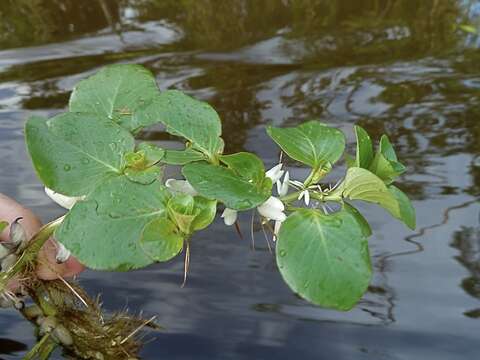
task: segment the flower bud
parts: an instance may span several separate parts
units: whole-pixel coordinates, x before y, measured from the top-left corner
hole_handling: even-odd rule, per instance
[[[68,347],[72,345],[73,345],[73,339],[70,333],[66,327],[60,324],[55,327],[56,328],[52,331],[52,335],[55,340],[62,345]]]
[[[57,325],[57,320],[55,317],[51,316],[44,318],[43,319],[39,324],[40,328],[39,331],[41,336],[42,336],[53,331]]]
[[[11,253],[11,250],[6,247],[0,243],[0,260],[2,260]]]
[[[56,261],[60,264],[66,262],[71,255],[71,253],[63,244],[59,243],[57,245]]]
[[[23,227],[20,223],[19,221],[24,218],[20,217],[16,219],[13,222],[10,227],[9,243],[15,248],[19,247],[22,244],[27,242],[27,235],[24,228]]]
[[[43,313],[41,309],[38,305],[35,304],[24,308],[23,313],[24,316],[29,320],[33,320],[39,318],[37,317],[43,316]]]
[[[226,207],[221,216],[224,220],[225,225],[230,226],[234,224],[236,222],[237,218],[237,211]]]
[[[18,259],[17,255],[13,254],[10,254],[1,261],[1,267],[2,271],[6,272],[10,270],[16,263]]]

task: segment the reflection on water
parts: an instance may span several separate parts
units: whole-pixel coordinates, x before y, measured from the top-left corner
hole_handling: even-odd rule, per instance
[[[292,125],[314,117],[345,130],[353,153],[353,123],[363,125],[376,139],[383,132],[388,133],[409,170],[399,186],[414,199],[418,214],[418,232],[412,233],[373,206],[362,206],[375,231],[370,243],[376,272],[368,292],[353,312],[340,313],[313,307],[293,295],[283,283],[260,232],[256,234],[256,252],[219,222],[192,241],[191,275],[187,287],[181,290],[182,259],[127,274],[86,272],[81,282],[92,294],[102,292],[107,309],[142,309],[148,314],[156,314],[167,329],[145,347],[143,356],[148,359],[294,359],[476,359],[480,354],[478,339],[480,310],[479,205],[480,187],[480,36],[460,29],[464,25],[480,29],[480,1],[469,0],[304,0],[224,0],[93,0],[89,1],[5,0],[0,8],[0,152],[2,156],[0,190],[34,208],[46,221],[62,213],[44,195],[24,150],[22,128],[25,117],[34,114],[50,116],[65,109],[73,84],[107,64],[129,61],[142,64],[154,72],[162,89],[177,88],[211,103],[221,114],[228,153],[245,149],[256,152],[270,165],[277,161],[278,153],[264,131],[265,124]],[[19,358],[35,342],[31,329],[14,312],[1,311],[0,320],[0,358]],[[173,141],[171,137],[155,128],[143,132],[140,137],[153,141]],[[295,176],[302,177],[306,170],[294,167]],[[248,214],[241,226],[249,227]]]

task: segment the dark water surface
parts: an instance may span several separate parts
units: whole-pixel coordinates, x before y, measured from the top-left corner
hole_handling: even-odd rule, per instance
[[[25,153],[22,126],[29,115],[51,116],[65,110],[72,85],[110,63],[139,63],[154,71],[161,89],[177,88],[211,103],[222,116],[227,152],[251,150],[264,159],[268,166],[276,164],[278,152],[264,132],[266,124],[291,125],[316,117],[347,132],[351,152],[353,148],[352,124],[361,124],[376,138],[387,132],[409,170],[399,185],[413,200],[418,213],[418,232],[412,232],[374,206],[362,207],[375,230],[370,242],[375,272],[370,290],[354,310],[344,313],[320,309],[294,296],[283,282],[260,231],[256,233],[256,251],[249,250],[250,240],[241,240],[220,220],[193,239],[190,277],[186,288],[181,288],[183,259],[125,274],[86,271],[79,281],[93,295],[101,291],[107,310],[117,310],[127,306],[133,311],[143,310],[147,316],[157,314],[166,331],[153,335],[141,354],[146,359],[370,359],[472,360],[480,358],[480,55],[480,37],[461,29],[462,25],[480,29],[480,1],[426,0],[303,0],[225,0],[124,0],[120,1],[0,0],[0,191],[33,208],[47,222],[63,212],[46,197]],[[0,359],[19,359],[36,341],[31,327],[15,311],[0,311]],[[154,141],[173,141],[167,134],[153,130],[143,132],[142,138]],[[243,218],[242,227],[248,232],[249,215]],[[302,177],[306,171],[296,167],[295,176]]]

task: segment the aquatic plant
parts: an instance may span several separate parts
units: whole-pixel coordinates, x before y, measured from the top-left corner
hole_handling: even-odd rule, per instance
[[[44,184],[48,195],[69,210],[65,216],[47,225],[48,232],[62,245],[58,258],[63,261],[71,254],[91,269],[126,271],[170,260],[184,251],[187,273],[192,235],[213,223],[219,205],[224,207],[222,215],[226,225],[236,224],[238,212],[248,211],[259,214],[262,224],[272,231],[278,268],[284,279],[293,291],[314,304],[340,310],[350,310],[366,291],[372,274],[368,240],[372,233],[368,222],[354,206],[351,201],[359,200],[377,204],[411,228],[415,228],[415,212],[407,196],[392,183],[406,169],[399,161],[387,136],[383,135],[376,151],[366,130],[356,126],[357,147],[355,157],[345,154],[345,138],[342,132],[315,119],[290,128],[267,127],[267,133],[279,147],[282,154],[311,169],[309,176],[303,181],[292,179],[286,166],[282,161],[267,172],[261,159],[249,151],[225,155],[220,117],[211,106],[176,90],[159,91],[153,75],[143,67],[135,65],[111,65],[77,84],[70,97],[69,111],[49,119],[34,116],[27,121],[25,129],[27,148],[38,176]],[[185,146],[183,150],[162,148],[151,143],[134,141],[141,129],[161,123],[169,134],[183,139]],[[23,256],[12,269],[2,269],[0,291],[4,291],[6,282],[26,269]],[[344,177],[335,182],[326,182],[325,178],[344,155],[348,167]],[[181,166],[182,179],[163,179],[164,166]],[[27,247],[38,249],[41,244],[38,239]],[[34,250],[22,252],[28,257]]]
[[[59,346],[63,347],[65,354],[80,359],[96,359],[100,360],[117,359],[135,359],[141,346],[140,332],[144,327],[159,328],[153,321],[155,317],[147,320],[122,312],[107,316],[102,311],[99,299],[93,300],[74,282],[68,282],[60,276],[56,281],[45,281],[38,278],[36,273],[37,255],[40,249],[52,234],[63,217],[43,227],[32,239],[28,238],[20,222],[21,218],[17,219],[11,224],[9,240],[0,244],[0,308],[14,307],[35,326],[39,341],[24,357],[24,359],[48,359],[54,350]],[[5,222],[0,222],[0,232],[9,225]],[[58,255],[64,255],[65,251],[60,250]],[[61,257],[57,255],[57,260],[62,261]]]

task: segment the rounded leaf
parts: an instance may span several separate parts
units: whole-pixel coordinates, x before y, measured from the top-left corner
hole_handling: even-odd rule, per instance
[[[221,124],[220,119],[216,111],[207,103],[195,99],[177,90],[168,90],[159,94],[151,103],[140,109],[135,115],[136,122],[146,124],[163,123],[166,127],[166,131],[176,136],[180,136],[188,140],[195,148],[211,158],[223,150],[223,142],[220,137],[221,133]]]
[[[328,126],[318,121],[314,120],[289,128],[282,128],[268,127],[267,132],[272,139],[292,158],[316,169],[334,163],[340,158],[344,151],[345,147],[345,138],[343,134],[340,130]]]
[[[194,211],[195,215],[195,218],[191,226],[193,231],[201,230],[205,228],[212,223],[215,218],[217,201],[213,200],[207,199],[201,196],[194,196],[195,203],[195,207]]]
[[[56,240],[63,244],[81,263],[92,269],[124,271],[149,265],[152,261],[141,248],[139,242],[145,225],[160,217],[165,217],[165,209],[169,194],[158,181],[148,185],[142,185],[131,181],[124,176],[117,176],[99,187],[84,201],[77,202],[67,215],[64,221],[56,231],[55,236]]]
[[[240,177],[241,169],[237,169],[227,168],[210,164],[203,162],[196,162],[185,165],[182,172],[185,177],[194,188],[203,196],[210,199],[215,199],[224,203],[226,207],[236,210],[245,210],[253,208],[263,203],[270,197],[272,184],[270,178],[264,178],[260,183],[256,183],[251,179]]]
[[[48,120],[37,117],[30,118],[26,124],[25,132],[27,147],[35,169],[39,177],[46,186],[56,192],[70,196],[79,196],[87,194],[104,181],[122,172],[125,154],[132,151],[134,147],[134,140],[131,134],[110,120],[90,114],[65,113]]]
[[[166,218],[159,218],[152,221],[145,226],[140,241],[141,247],[147,256],[153,260],[159,262],[167,261],[179,254],[183,247],[184,239],[173,222],[172,222]]]
[[[316,209],[302,209],[290,215],[282,225],[278,237],[276,251],[277,264],[284,279],[293,291],[313,303],[322,306],[342,310],[349,310],[355,305],[367,289],[372,273],[367,239],[362,228],[358,223],[355,217],[346,211],[340,211],[334,214],[326,215]]]
[[[145,126],[149,125],[149,123],[144,123],[138,118],[133,117],[134,112],[140,107],[149,102],[159,94],[159,91],[153,74],[145,68],[139,65],[133,64],[116,64],[105,67],[97,73],[90,77],[79,82],[75,87],[71,95],[69,103],[70,112],[90,113],[113,120],[129,131],[136,131]]]
[[[396,199],[399,205],[400,211],[400,216],[397,217],[406,224],[410,229],[414,230],[416,227],[416,213],[414,208],[406,194],[392,184],[388,188],[389,190]]]

